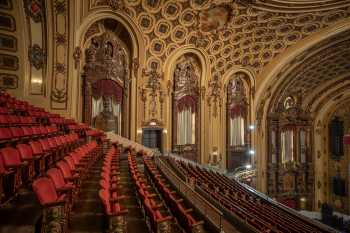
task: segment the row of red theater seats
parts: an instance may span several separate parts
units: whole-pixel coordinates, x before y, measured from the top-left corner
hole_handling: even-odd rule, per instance
[[[18,143],[15,148],[10,146],[0,149],[0,196],[1,204],[9,200],[13,197],[17,195],[19,188],[31,181],[36,177],[42,175],[47,170],[53,166],[55,162],[62,158],[65,154],[73,149],[80,144],[79,138],[77,134],[71,134],[67,135],[53,136],[48,138],[28,141],[28,144]]]
[[[236,182],[220,174],[203,170],[200,170],[205,176],[213,182],[220,184],[220,188],[223,188],[229,193],[227,203],[230,203],[234,200],[238,201],[247,209],[252,212],[249,214],[255,213],[260,219],[265,221],[276,225],[283,232],[315,232],[315,227],[310,225],[298,218],[297,218],[274,206],[249,192]],[[263,209],[265,213],[261,218],[261,209]],[[292,224],[296,226],[288,226]],[[237,196],[238,193],[242,196]],[[318,231],[321,229],[317,229]]]
[[[120,152],[113,145],[106,155],[103,162],[103,168],[102,166],[100,185],[99,196],[102,202],[104,207],[104,211],[107,217],[109,222],[113,222],[114,218],[118,216],[118,218],[122,217],[124,218],[123,222],[126,223],[126,218],[128,211],[124,206],[120,204],[120,201],[128,197],[121,195],[119,195],[118,190],[118,186],[120,186],[120,175],[119,170],[120,156]],[[126,225],[127,224],[123,224],[123,232],[127,232]],[[109,226],[112,224],[108,224]]]
[[[17,100],[16,98],[12,97],[7,93],[3,92],[0,92],[0,114],[5,116],[7,115],[12,116],[12,114],[16,115],[18,111],[19,112],[25,112],[27,116],[26,116],[28,120],[30,116],[33,120],[34,118],[33,124],[36,123],[36,118],[41,118],[43,117],[48,118],[50,123],[53,124],[75,124],[74,120],[70,119],[66,119],[57,114],[53,114],[45,111],[43,108],[35,107],[31,105],[27,102],[25,101]],[[13,123],[14,120],[16,124],[21,122],[15,119],[11,119],[7,121],[9,122],[4,122],[5,124],[9,123]],[[1,118],[5,118],[0,116],[0,125],[1,123]]]
[[[195,179],[197,184],[213,198],[219,202],[222,206],[230,211],[252,227],[263,232],[267,231],[274,232],[293,232],[297,233],[306,232],[323,232],[322,230],[297,218],[253,195],[246,190],[239,184],[218,173],[202,169],[197,166],[193,166],[189,164],[185,164],[184,162],[178,162],[178,166],[190,177]]]
[[[8,127],[0,128],[0,143],[3,143],[17,141],[24,139],[31,139],[39,137],[46,137],[58,134],[59,132],[56,126],[23,126],[21,127]]]
[[[175,190],[170,188],[170,185],[165,183],[164,176],[161,174],[151,158],[144,157],[144,162],[146,170],[150,175],[159,192],[160,192],[167,205],[177,219],[182,228],[188,233],[197,232],[204,232],[203,227],[204,221],[200,220],[196,220],[192,208],[186,208],[185,201],[181,197],[177,195]]]
[[[160,225],[169,230],[166,232],[171,232],[171,226],[173,222],[173,218],[169,212],[168,212],[166,207],[161,203],[157,203],[156,198],[157,200],[158,196],[151,187],[147,179],[138,169],[137,163],[134,157],[133,157],[129,151],[128,158],[129,169],[132,175],[132,179],[136,186],[138,195],[141,201],[141,205],[144,210],[150,225],[151,231],[157,233]]]
[[[55,224],[59,223],[62,230],[62,232],[67,232],[69,217],[75,200],[77,200],[81,190],[81,185],[82,181],[88,179],[90,175],[89,171],[95,162],[99,159],[100,155],[98,144],[94,140],[77,148],[68,154],[62,159],[56,163],[56,167],[48,170],[45,175],[34,180],[32,186],[38,200],[44,209],[42,224],[43,224],[42,229],[44,229],[50,225],[52,220]],[[56,221],[55,219],[61,219],[61,221]],[[56,211],[51,211],[55,207]],[[57,208],[61,209],[57,212]]]

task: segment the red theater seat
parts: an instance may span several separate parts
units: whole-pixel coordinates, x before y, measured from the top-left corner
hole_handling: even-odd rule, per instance
[[[36,161],[37,160],[41,158],[35,157],[34,158],[33,154],[32,150],[30,146],[26,144],[19,144],[17,145],[16,146],[17,150],[19,153],[22,161],[24,161],[28,163],[28,175],[29,180],[32,180],[36,174],[40,174],[40,162],[39,160],[37,164]]]
[[[10,185],[14,188],[12,190],[13,192],[17,192],[18,188],[20,187],[22,183],[21,172],[22,167],[26,164],[21,161],[21,160],[19,152],[15,149],[11,147],[5,147],[7,148],[0,149],[0,155],[4,166],[6,170],[13,174],[14,174],[15,178],[13,184]]]

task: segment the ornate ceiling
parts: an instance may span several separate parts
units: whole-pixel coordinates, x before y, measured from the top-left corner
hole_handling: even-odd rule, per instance
[[[329,39],[306,51],[300,56],[296,58],[278,74],[275,83],[278,83],[279,80],[283,80],[279,85],[274,95],[275,100],[274,105],[276,108],[288,96],[296,92],[300,93],[303,97],[304,100],[308,99],[307,106],[309,107],[323,95],[328,93],[327,92],[332,88],[336,86],[340,87],[336,93],[333,92],[329,99],[336,95],[348,90],[348,88],[343,88],[344,85],[348,85],[347,80],[349,80],[350,74],[350,32],[346,32]],[[312,96],[309,100],[308,96]]]
[[[213,75],[221,76],[234,65],[239,65],[259,73],[265,65],[288,47],[304,38],[349,16],[350,12],[350,0],[337,1],[333,0],[311,0],[307,1],[297,0],[292,1],[282,0],[267,0],[243,1],[221,0],[215,1],[206,0],[125,0],[123,8],[139,27],[144,34],[146,44],[148,67],[161,67],[168,56],[177,48],[191,44],[203,49],[208,53]],[[120,0],[101,0],[91,4],[115,6]]]

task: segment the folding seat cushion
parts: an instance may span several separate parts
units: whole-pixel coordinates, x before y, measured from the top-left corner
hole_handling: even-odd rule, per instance
[[[72,184],[74,183],[66,182],[62,173],[58,168],[52,168],[47,171],[47,176],[52,180],[54,184],[56,189],[58,192],[65,191],[73,190],[76,187]]]
[[[44,177],[38,179],[33,182],[32,186],[37,198],[42,206],[47,206],[64,205],[66,196],[63,194],[59,196],[56,191],[53,181],[48,178]]]
[[[0,128],[0,142],[6,142],[12,139],[13,138],[11,130],[8,128]]]

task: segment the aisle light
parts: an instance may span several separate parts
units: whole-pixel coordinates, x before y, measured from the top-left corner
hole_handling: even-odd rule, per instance
[[[253,149],[249,150],[249,154],[252,155],[256,154],[255,153],[255,150],[251,150]]]

